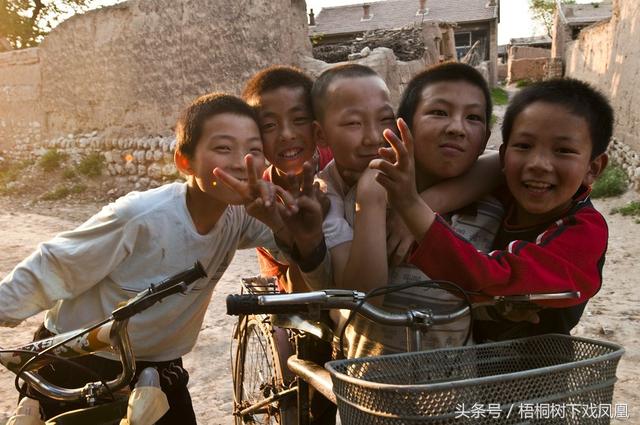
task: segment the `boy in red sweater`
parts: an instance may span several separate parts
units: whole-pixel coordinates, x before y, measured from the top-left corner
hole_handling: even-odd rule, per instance
[[[384,158],[375,161],[369,166],[380,171],[377,180],[387,190],[390,202],[402,217],[418,243],[410,261],[432,278],[450,280],[469,290],[494,295],[579,291],[581,296],[577,299],[540,302],[539,323],[511,322],[494,313],[492,322],[477,323],[475,336],[478,341],[499,340],[549,333],[568,333],[578,323],[587,302],[600,288],[608,235],[607,225],[601,214],[595,210],[589,198],[590,186],[607,165],[606,149],[612,134],[613,112],[605,97],[585,83],[571,79],[556,79],[532,85],[517,94],[506,111],[502,132],[504,142],[500,149],[501,161],[507,185],[500,195],[508,212],[494,243],[494,251],[487,254],[478,251],[468,242],[459,236],[426,204],[409,183],[415,180],[413,143],[409,128],[399,119],[402,141],[390,131],[384,134],[393,147],[380,150]]]

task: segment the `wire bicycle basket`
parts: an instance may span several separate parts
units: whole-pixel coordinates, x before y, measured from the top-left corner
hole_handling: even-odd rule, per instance
[[[528,338],[471,346],[327,362],[326,368],[331,373],[341,419],[344,425],[456,424],[467,423],[505,424],[560,423],[564,424],[609,423],[611,416],[611,405],[617,365],[625,349],[613,343],[563,335],[543,335]],[[604,406],[598,415],[588,413]]]
[[[241,278],[242,286],[242,292],[246,291],[250,294],[261,295],[272,294],[276,294],[280,293],[277,284],[276,277],[251,276],[253,277]]]

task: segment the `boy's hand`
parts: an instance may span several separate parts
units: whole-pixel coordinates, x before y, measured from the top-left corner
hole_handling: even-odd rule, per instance
[[[242,197],[242,201],[248,213],[253,217],[263,222],[273,230],[274,234],[279,232],[285,228],[282,216],[286,211],[297,212],[297,206],[293,197],[286,191],[278,186],[259,178],[251,155],[245,156],[245,163],[248,181],[245,182],[238,180],[221,169],[217,167],[213,172],[214,175]]]
[[[416,186],[415,170],[413,148],[413,138],[409,129],[403,119],[398,119],[398,126],[402,140],[390,130],[385,130],[383,134],[386,140],[391,144],[391,148],[380,148],[379,152],[383,159],[375,159],[370,162],[369,167],[380,171],[376,177],[377,182],[385,188],[389,197],[389,201],[396,210],[400,211],[412,205],[418,200],[419,196]]]
[[[386,140],[391,144],[391,148],[380,148],[379,152],[383,159],[373,159],[368,167],[380,171],[376,177],[376,181],[386,189],[389,201],[398,214],[399,213],[416,241],[421,241],[435,220],[435,216],[432,210],[422,199],[418,193],[416,187],[415,168],[413,150],[413,138],[404,120],[398,118],[398,126],[402,140],[390,130],[385,130],[383,134]]]
[[[293,189],[290,194],[295,200],[297,207],[297,211],[288,210],[285,214],[285,225],[290,233],[298,249],[300,254],[303,258],[310,252],[322,241],[323,237],[322,227],[324,214],[325,205],[328,200],[325,195],[321,192],[317,183],[314,183],[314,168],[310,162],[306,162],[303,166],[302,180],[300,186],[293,184],[296,176],[288,176],[291,181],[288,187],[293,188],[299,187],[297,191]]]

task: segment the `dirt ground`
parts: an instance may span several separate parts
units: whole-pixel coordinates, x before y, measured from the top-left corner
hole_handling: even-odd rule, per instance
[[[596,201],[596,205],[605,215],[610,227],[610,240],[602,290],[589,304],[580,324],[575,330],[576,335],[616,342],[624,346],[626,351],[619,366],[614,402],[628,407],[629,423],[640,423],[640,394],[636,391],[640,385],[640,296],[635,287],[640,256],[640,226],[631,218],[609,214],[610,210],[633,199],[640,199],[637,193],[629,192],[622,197]],[[218,285],[206,316],[196,348],[184,359],[191,375],[190,388],[199,424],[232,424],[232,394],[230,368],[230,342],[234,319],[225,315],[224,302],[226,295],[238,291],[240,277],[255,274],[258,268],[253,250],[239,251]],[[76,226],[99,209],[102,205],[95,202],[63,201],[33,203],[27,199],[0,197],[0,276],[4,276],[41,242],[59,232]],[[13,347],[30,341],[32,333],[43,318],[39,315],[29,319],[14,329],[0,328],[0,347]],[[0,423],[10,415],[15,405],[16,395],[13,385],[13,375],[4,369],[0,369]]]

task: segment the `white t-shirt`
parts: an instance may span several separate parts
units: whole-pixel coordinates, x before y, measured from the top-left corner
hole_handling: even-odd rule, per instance
[[[272,233],[266,226],[248,215],[243,206],[229,206],[211,231],[203,236],[197,232],[186,205],[186,183],[174,183],[143,192],[133,192],[104,207],[101,211],[74,230],[62,233],[44,243],[0,282],[0,324],[15,325],[26,318],[46,309],[45,325],[51,332],[60,333],[81,328],[108,317],[120,302],[127,300],[149,286],[190,267],[198,260],[203,264],[208,276],[193,283],[186,294],[173,295],[130,319],[128,329],[137,360],[164,361],[178,358],[191,350],[195,343],[213,290],[238,249],[262,246],[275,249]]]

